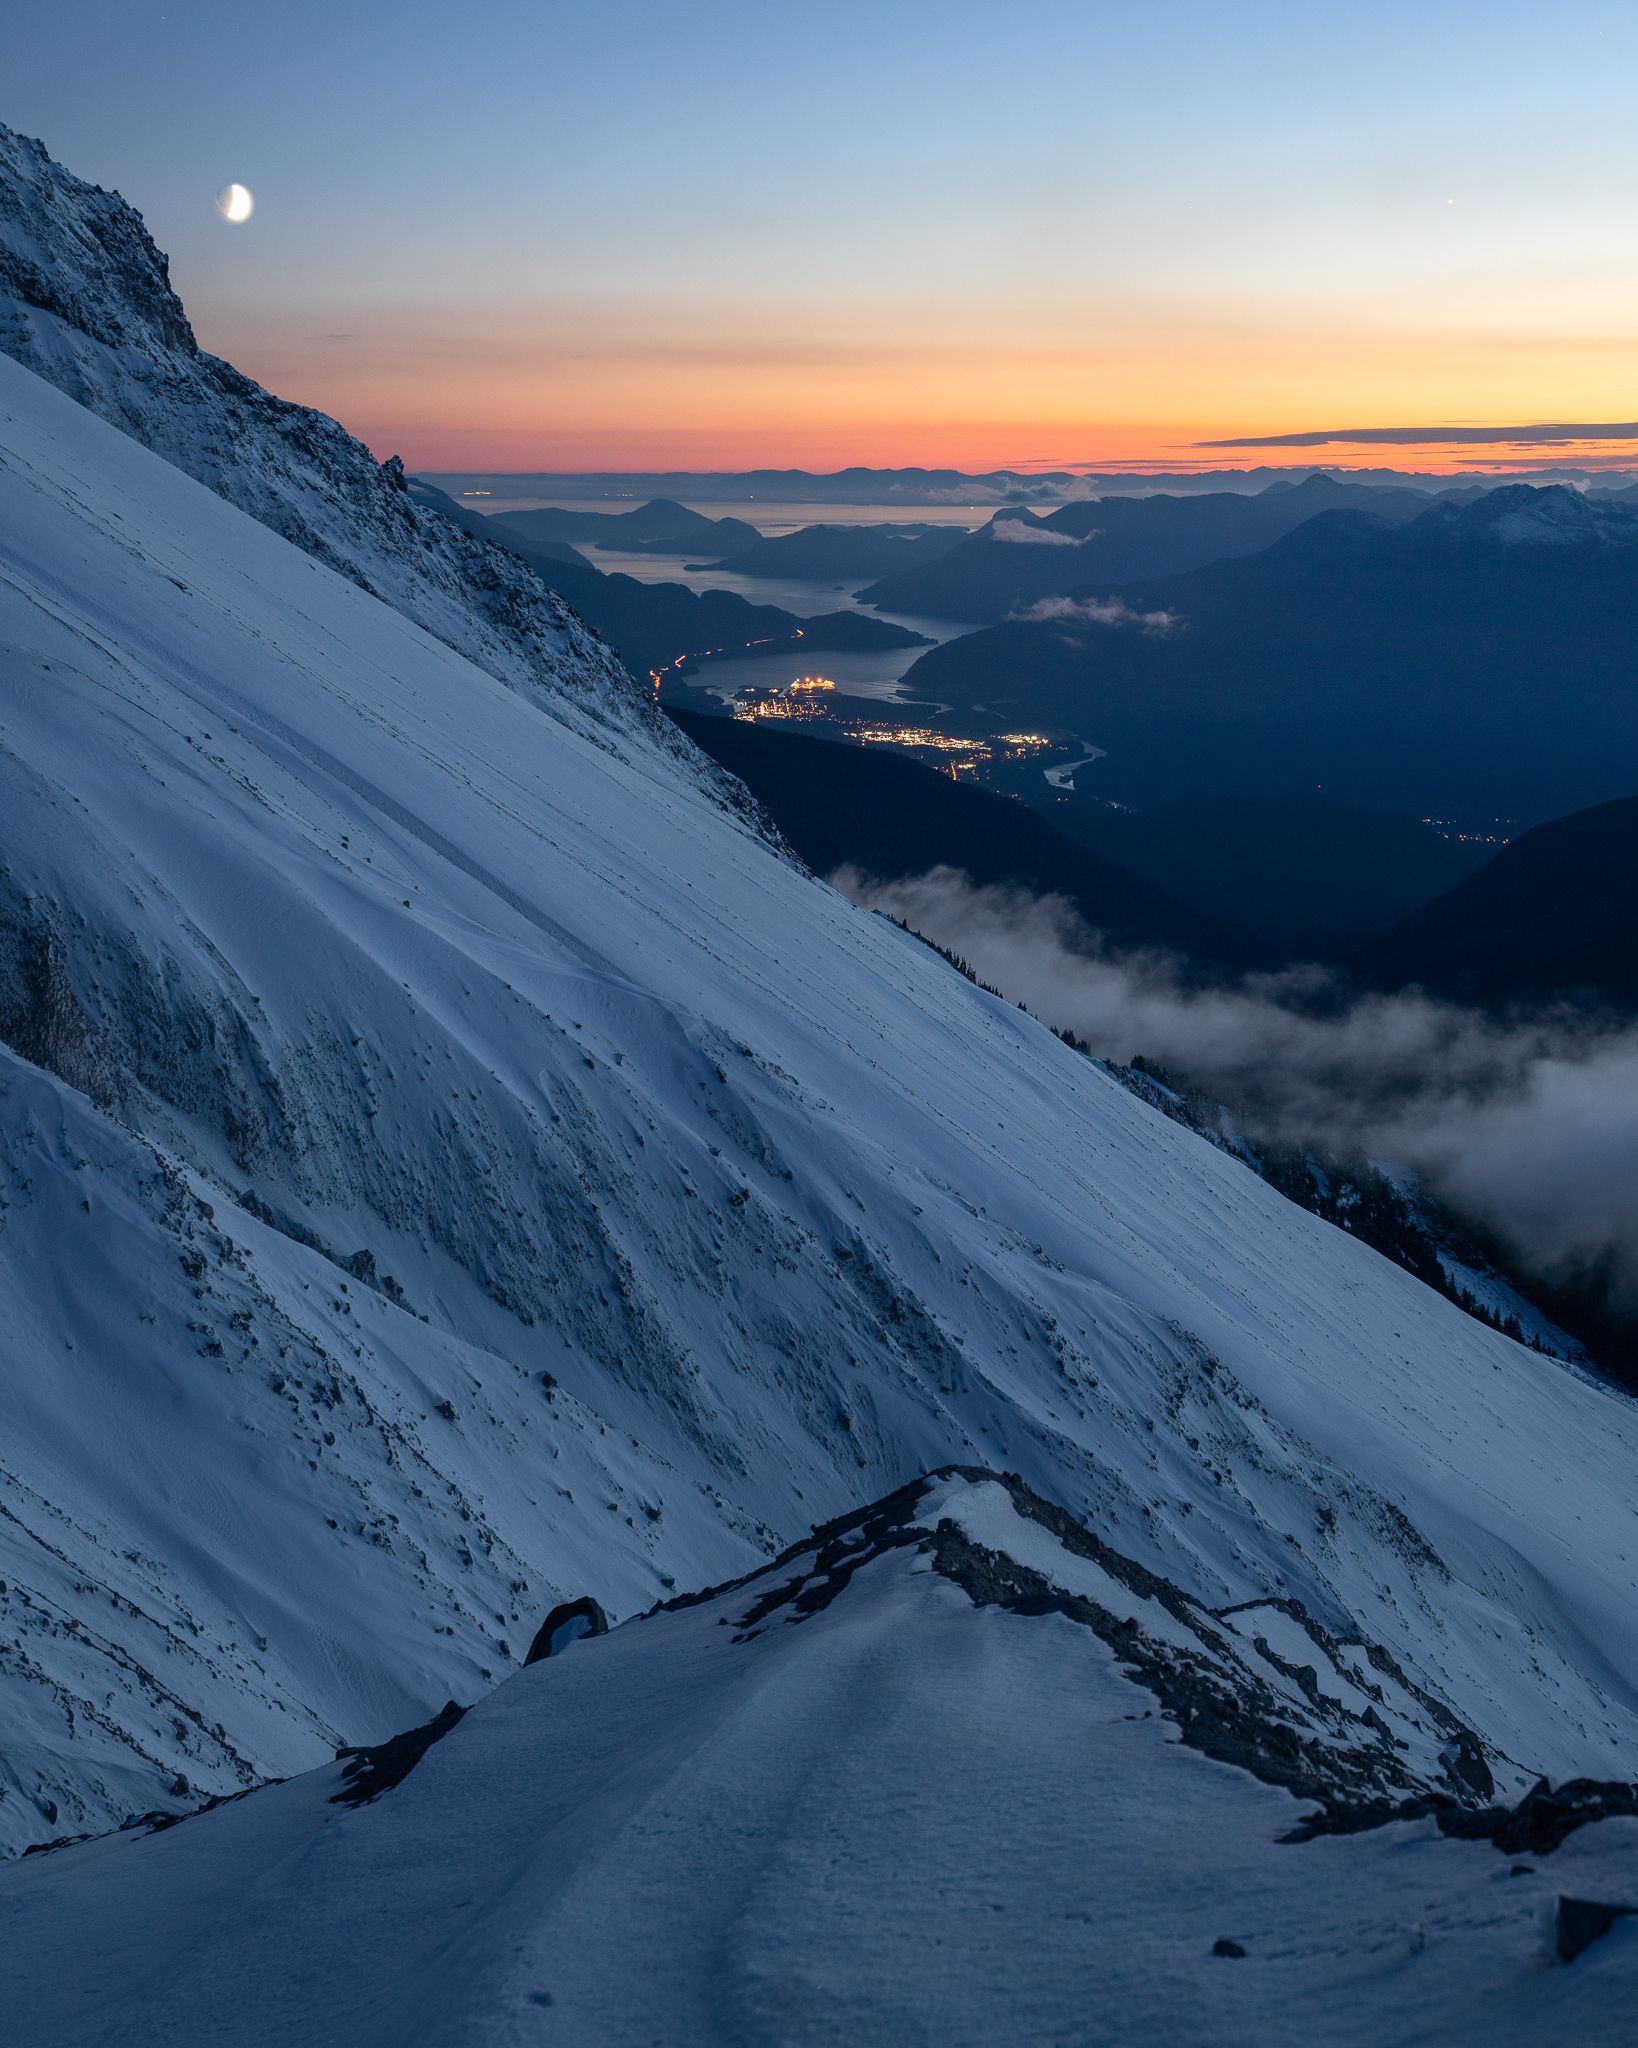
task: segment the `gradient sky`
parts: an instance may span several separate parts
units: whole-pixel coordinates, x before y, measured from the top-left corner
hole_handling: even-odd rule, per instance
[[[1638,414],[1638,156],[1631,148],[1638,11],[1629,4],[1161,4],[654,0],[398,0],[238,6],[68,0],[7,19],[0,113],[88,179],[118,188],[146,214],[204,342],[283,394],[325,407],[382,453],[427,469],[1059,464],[1224,462],[1192,442],[1332,429],[1628,421]],[[1418,468],[1511,459],[1506,442],[1415,447]],[[230,228],[212,206],[228,179],[253,188],[254,219]],[[1380,445],[1327,444],[1319,459],[1393,461]],[[1629,460],[1632,443],[1602,442],[1601,458]]]

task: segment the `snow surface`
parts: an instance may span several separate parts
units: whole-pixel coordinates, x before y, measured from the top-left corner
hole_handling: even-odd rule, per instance
[[[1630,1776],[1638,1734],[1633,1405],[1486,1331],[1363,1247],[1303,1214],[897,930],[802,874],[636,724],[612,747],[546,692],[511,688],[9,361],[0,360],[0,996],[4,1326],[0,1827],[13,1848],[309,1766],[337,1741],[374,1741],[505,1674],[554,1600],[589,1590],[618,1619],[668,1591],[737,1573],[806,1525],[953,1457],[1007,1466],[1209,1606],[1287,1596],[1331,1634],[1375,1642],[1482,1738],[1504,1789],[1536,1774]]]
[[[1554,1960],[1559,1896],[1638,1906],[1638,1820],[1602,1820],[1542,1856],[1441,1837],[1431,1819],[1291,1843],[1307,1804],[1186,1746],[1099,1634],[1067,1617],[976,1605],[914,1547],[875,1553],[813,1614],[788,1601],[748,1627],[753,1597],[805,1582],[812,1557],[702,1603],[634,1621],[511,1678],[369,1805],[332,1805],[347,1780],[337,1764],[154,1834],[126,1833],[0,1870],[0,1938],[26,1963],[9,1984],[11,2039],[21,2048],[230,2040],[247,2048],[476,2043],[883,2044],[883,2048],[1148,2044],[1233,2048],[1626,2042],[1638,1983],[1638,1920],[1622,1921],[1569,1964]],[[948,1519],[1029,1550],[1028,1564],[1068,1590],[1083,1565],[992,1484],[942,1480],[927,1493],[920,1528]]]

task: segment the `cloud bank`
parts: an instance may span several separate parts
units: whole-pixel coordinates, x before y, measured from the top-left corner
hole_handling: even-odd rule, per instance
[[[1203,990],[1185,983],[1178,962],[1160,955],[1108,957],[1065,899],[977,886],[949,867],[922,876],[884,885],[846,869],[830,879],[856,902],[891,915],[966,959],[978,974],[1048,1023],[1073,1031],[1101,1056],[1124,1064],[1142,1053],[1188,1085],[1242,1109],[1256,1133],[1412,1169],[1444,1201],[1506,1242],[1527,1269],[1558,1284],[1599,1279],[1625,1314],[1638,1313],[1638,1028],[1561,1012],[1508,1021],[1413,993],[1343,999],[1321,969],[1248,977],[1231,987]]]

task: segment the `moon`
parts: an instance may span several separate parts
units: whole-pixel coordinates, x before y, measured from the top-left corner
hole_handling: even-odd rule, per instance
[[[218,210],[226,221],[233,224],[241,224],[249,219],[254,209],[254,200],[249,188],[240,183],[229,183],[218,193],[216,203]]]

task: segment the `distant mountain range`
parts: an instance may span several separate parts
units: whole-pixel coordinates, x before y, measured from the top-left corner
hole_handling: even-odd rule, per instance
[[[1408,520],[1427,510],[1430,498],[1416,490],[1358,485],[1316,475],[1293,487],[1279,483],[1253,495],[1223,491],[1187,497],[1169,495],[1074,502],[1044,517],[1020,509],[1003,512],[959,546],[875,581],[860,595],[880,609],[981,623],[998,622],[1044,598],[1080,589],[1101,580],[1153,579],[1193,569],[1213,561],[1262,550],[1321,511],[1364,510],[1386,520]]]
[[[892,749],[835,743],[758,724],[674,709],[670,716],[694,742],[745,783],[807,866],[823,876],[849,864],[878,880],[896,880],[947,864],[978,884],[1018,886],[1036,895],[1061,895],[1117,948],[1167,946],[1209,962],[1240,961],[1248,950],[1231,917],[1204,914],[1113,860],[1070,841],[1028,806],[973,785],[959,783]]]
[[[1569,996],[1638,1011],[1638,796],[1630,796],[1539,825],[1508,845],[1474,875],[1408,916],[1362,955],[1362,964],[1375,979],[1393,986],[1414,983],[1458,999],[1505,1003]]]
[[[783,644],[809,652],[903,648],[925,643],[926,637],[887,621],[846,609],[808,619],[773,606],[760,606],[728,591],[696,592],[678,583],[649,584],[622,573],[605,574],[561,538],[531,538],[511,522],[484,516],[420,479],[411,479],[410,490],[417,503],[445,514],[474,535],[521,558],[615,649],[630,670],[639,677],[672,667],[679,659],[767,650]]]
[[[1258,492],[1273,484],[1296,485],[1315,475],[1338,475],[1333,465],[1309,462],[1189,470],[1065,468],[968,472],[947,468],[853,466],[830,473],[785,468],[738,471],[460,472],[431,474],[428,480],[456,495],[469,488],[504,489],[506,496],[621,501],[667,497],[692,503],[770,500],[792,503],[854,504],[909,509],[934,505],[1049,504],[1090,496]],[[1449,476],[1382,465],[1364,465],[1340,472],[1348,482],[1441,491],[1449,487]],[[1548,472],[1531,472],[1532,481],[1567,481],[1598,489],[1633,483],[1635,471],[1609,472],[1557,465]]]
[[[1100,793],[1141,804],[1196,791],[1252,793],[1316,788],[1349,802],[1522,825],[1632,791],[1638,779],[1638,510],[1620,499],[1519,485],[1440,505],[1397,527],[1356,511],[1323,512],[1260,553],[1146,583],[1085,583],[1031,621],[1010,621],[941,645],[918,660],[905,681],[912,694],[960,706],[1005,706],[1008,716],[1080,732],[1109,754],[1093,771]]]

